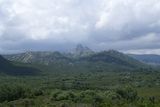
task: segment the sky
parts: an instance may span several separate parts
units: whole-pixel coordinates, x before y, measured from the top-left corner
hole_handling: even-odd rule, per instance
[[[113,49],[128,53],[145,54],[160,54],[160,0],[0,0],[0,53],[12,53],[24,51],[58,51],[65,51],[77,45],[75,44],[82,44],[87,46],[94,50],[99,51],[104,50]]]

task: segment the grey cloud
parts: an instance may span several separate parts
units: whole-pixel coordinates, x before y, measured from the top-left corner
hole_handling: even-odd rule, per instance
[[[77,44],[80,43],[87,45],[96,50],[113,49],[121,50],[125,51],[143,49],[160,49],[160,42],[159,44],[160,37],[160,1],[156,0],[148,0],[146,3],[146,0],[92,0],[59,0],[61,1],[53,0],[1,0],[0,3],[0,52],[12,52],[20,50],[24,51],[29,50],[65,50],[72,47]]]

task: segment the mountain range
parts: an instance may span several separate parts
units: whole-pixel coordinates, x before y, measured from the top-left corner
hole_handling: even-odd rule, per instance
[[[80,66],[85,64],[88,65],[98,65],[102,67],[102,68],[104,67],[110,69],[118,69],[123,68],[132,69],[144,67],[146,66],[144,63],[137,60],[127,55],[117,51],[113,50],[103,51],[99,52],[95,52],[90,49],[90,48],[82,46],[83,45],[77,45],[77,47],[72,51],[68,53],[52,52],[46,52],[40,51],[34,52],[28,52],[16,54],[6,55],[4,55],[2,56],[11,61],[23,63],[32,64],[38,64],[51,66],[57,64],[57,65],[64,64],[62,65],[68,64]]]

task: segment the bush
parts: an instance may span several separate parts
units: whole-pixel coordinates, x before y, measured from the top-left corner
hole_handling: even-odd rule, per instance
[[[59,90],[56,90],[52,92],[51,96],[51,100],[55,100],[56,101],[59,94],[63,92]]]
[[[83,91],[79,94],[78,98],[79,96],[78,100],[79,98],[79,102],[83,102],[88,103],[94,102],[95,99],[93,98],[96,98],[98,96],[96,92],[91,90],[85,90],[87,91]]]
[[[17,100],[21,98],[31,98],[37,96],[43,95],[43,91],[40,89],[35,89],[31,90],[31,89],[23,85],[11,84],[13,85],[9,84],[11,85],[1,85],[0,88],[0,102],[8,101],[12,101]]]
[[[128,87],[123,88],[125,89],[117,89],[116,92],[119,96],[120,94],[120,97],[126,100],[131,102],[135,101],[138,97],[137,95],[137,91],[132,88]]]
[[[32,92],[33,96],[39,96],[44,94],[43,90],[39,89],[34,89]]]
[[[19,85],[11,86],[13,85],[4,85],[0,86],[0,102],[7,101],[11,101],[16,100],[20,98],[24,98],[26,95],[26,91],[27,89]]]
[[[74,100],[76,96],[74,95],[75,94],[69,91],[61,91],[57,90],[52,93],[52,98],[50,99],[57,101],[65,100],[69,100],[74,101]]]

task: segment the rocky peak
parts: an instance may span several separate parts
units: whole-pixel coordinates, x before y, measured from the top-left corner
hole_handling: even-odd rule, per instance
[[[75,57],[80,57],[89,55],[94,53],[91,49],[87,47],[80,44],[78,44],[75,49],[74,49],[72,53],[73,53]]]

